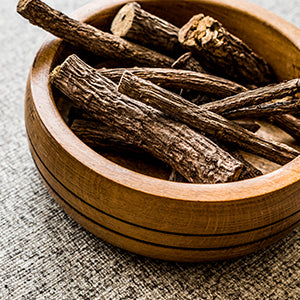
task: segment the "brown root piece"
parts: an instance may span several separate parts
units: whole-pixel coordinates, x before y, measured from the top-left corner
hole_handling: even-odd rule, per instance
[[[68,97],[78,106],[89,113],[93,118],[110,126],[123,135],[125,139],[168,164],[191,182],[196,183],[212,183],[232,181],[238,177],[243,165],[207,138],[193,130],[184,124],[174,121],[159,111],[119,93],[115,84],[79,59],[76,55],[72,55],[51,73],[50,78],[51,83]]]
[[[239,161],[243,163],[243,167],[240,175],[237,181],[242,180],[248,179],[263,175],[263,173],[244,158],[238,149],[234,149],[234,148],[227,145],[227,146],[222,145],[218,143],[220,147],[229,153]],[[188,182],[185,178],[176,171],[173,169],[170,174],[169,179],[170,181],[179,182]]]
[[[99,56],[120,60],[128,60],[139,65],[146,66],[169,67],[174,63],[174,59],[139,45],[127,41],[121,38],[106,32],[104,32],[94,27],[71,18],[47,5],[39,0],[19,0],[17,8],[17,12],[33,24],[40,27],[56,36],[61,38],[75,46],[83,48]]]
[[[175,69],[182,69],[189,70],[202,73],[207,73],[196,59],[193,57],[191,52],[187,52],[181,56],[173,63],[171,67]]]
[[[157,48],[176,57],[180,56],[184,51],[178,40],[178,34],[179,28],[168,22],[142,9],[140,5],[134,1],[123,6],[116,15],[111,25],[111,32],[115,35],[119,36],[138,43],[139,44],[149,47]]]
[[[240,175],[238,180],[243,180],[252,178],[263,175],[263,173],[258,169],[251,164],[251,163],[244,159],[244,158],[238,149],[233,149],[232,147],[228,146],[229,147],[224,147],[222,146],[223,149],[227,151],[234,157],[238,160],[242,162],[244,166],[243,167]]]
[[[127,142],[123,135],[118,133],[114,128],[114,130],[109,126],[105,124],[89,119],[74,119],[70,128],[84,143],[93,148],[104,147],[116,146],[120,148],[126,148],[133,146]]]
[[[300,110],[300,99],[292,99],[290,100],[282,101],[278,101],[270,103],[265,103],[254,106],[251,106],[238,109],[229,111],[222,113],[223,116],[229,119],[233,119],[246,117],[251,118],[257,118],[266,116],[267,117],[280,114],[294,113]]]
[[[204,72],[203,68],[197,60],[190,55],[185,55],[181,56],[185,51],[178,40],[178,34],[179,28],[168,22],[142,9],[140,5],[134,1],[123,6],[116,15],[111,25],[111,31],[113,34],[145,46],[151,48],[175,58],[179,58],[173,63],[172,68],[180,68],[200,72]]]
[[[201,14],[192,17],[179,31],[178,37],[183,46],[195,54],[206,69],[215,74],[230,78],[238,82],[253,84],[260,86],[274,82],[275,78],[268,63],[264,59],[259,56],[241,40],[226,30],[221,23],[209,16]]]
[[[300,91],[300,79],[296,78],[291,80],[282,82],[277,84],[271,84],[267,86],[251,90],[246,91],[214,102],[204,104],[198,107],[204,109],[209,110],[219,114],[223,114],[225,112],[249,106],[257,105],[263,103],[273,100],[277,99],[281,99],[287,96],[293,96]]]
[[[267,141],[246,130],[237,124],[222,117],[210,111],[203,110],[198,106],[186,100],[178,95],[168,91],[150,82],[140,78],[126,71],[121,78],[118,88],[120,92],[162,111],[172,117],[194,128],[213,136],[220,141],[233,143],[242,149],[256,154],[266,158],[279,164],[284,164],[297,157],[300,153],[294,149],[284,144],[271,141]]]
[[[74,119],[70,128],[76,136],[82,140],[86,144],[90,147],[94,149],[104,148],[108,148],[116,150],[129,150],[135,152],[145,152],[130,143],[125,139],[123,135],[116,132],[114,128],[103,123],[90,119]],[[183,176],[173,169],[170,174],[169,179],[170,181],[183,182],[188,182]]]
[[[212,75],[185,70],[181,70],[166,68],[114,68],[112,69],[99,69],[100,74],[110,79],[115,82],[119,82],[120,79],[124,71],[128,71],[135,75],[165,87],[176,88],[180,88],[194,90],[218,96],[219,97],[225,97],[237,94],[247,90],[246,88],[232,81]]]
[[[280,115],[272,116],[270,119],[272,123],[273,123],[285,131],[297,140],[299,141],[300,139],[300,119],[292,115],[288,114],[284,114]]]
[[[115,149],[124,149],[134,151],[139,151],[139,149],[135,147],[127,141],[124,137],[109,126],[105,124],[89,119],[77,119],[72,122],[71,129],[83,142],[92,148],[96,149],[100,147],[109,147]],[[219,146],[229,153],[239,161],[243,163],[242,171],[239,177],[239,180],[250,178],[261,175],[263,174],[258,170],[255,167],[245,160],[238,150],[228,146],[220,145]],[[173,169],[169,177],[169,181],[182,182],[188,182],[183,176]],[[251,124],[250,121],[244,124]],[[252,122],[252,124],[256,124]]]

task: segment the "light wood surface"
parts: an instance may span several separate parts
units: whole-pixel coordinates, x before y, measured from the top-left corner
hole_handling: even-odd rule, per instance
[[[281,167],[275,165],[254,156],[249,157],[266,174],[256,178],[233,183],[209,185],[167,182],[168,172],[163,167],[161,173],[153,160],[145,161],[132,167],[133,160],[123,160],[109,153],[100,155],[79,140],[71,131],[60,114],[55,102],[59,97],[56,91],[52,90],[48,82],[48,73],[74,50],[90,63],[99,63],[99,59],[82,51],[77,51],[51,36],[46,41],[38,52],[29,75],[26,94],[25,109],[26,128],[30,149],[39,173],[56,200],[68,214],[89,231],[101,238],[117,246],[139,254],[162,259],[194,262],[225,259],[247,254],[267,246],[281,238],[300,223],[300,157]],[[213,1],[191,0],[187,1],[140,1],[143,8],[181,27],[193,14],[203,12],[220,20],[226,27],[245,41],[271,64],[279,80],[296,78],[300,76],[300,30],[270,12],[244,1],[233,0]],[[103,30],[108,30],[115,14],[126,1],[101,1],[91,3],[75,12],[73,16],[97,26]],[[268,126],[262,121],[262,127],[257,134],[263,136],[270,136],[282,142],[298,147],[294,139],[274,126]]]

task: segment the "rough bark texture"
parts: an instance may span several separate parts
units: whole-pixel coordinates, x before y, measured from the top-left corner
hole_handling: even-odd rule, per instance
[[[233,149],[233,148],[229,146],[225,147],[226,146],[222,145],[222,148],[227,151],[234,157],[238,160],[243,163],[243,167],[240,175],[238,179],[239,180],[243,180],[252,178],[263,175],[263,173],[258,169],[251,164],[251,163],[244,159],[244,158],[241,154],[238,149]]]
[[[279,101],[270,103],[258,104],[260,105],[246,107],[234,110],[228,111],[222,114],[225,117],[229,119],[234,119],[246,117],[253,118],[257,118],[266,116],[267,117],[280,114],[292,113],[296,112],[300,110],[300,99],[291,99],[293,100]]]
[[[178,70],[166,68],[115,68],[111,69],[99,69],[99,73],[115,82],[119,81],[124,71],[129,71],[139,77],[160,85],[165,87],[189,89],[199,91],[220,97],[225,97],[237,94],[248,90],[244,87],[231,81],[216,76],[185,70]]]
[[[244,158],[244,157],[240,152],[240,150],[236,148],[231,144],[225,143],[221,143],[212,138],[212,140],[218,144],[224,150],[229,153],[239,161],[243,163],[243,167],[240,175],[238,179],[239,180],[243,180],[253,178],[264,174]]]
[[[127,142],[123,135],[119,133],[114,129],[112,131],[111,127],[105,124],[91,120],[83,119],[76,119],[72,122],[71,129],[84,143],[93,148],[104,147],[110,146],[124,148],[130,147],[131,144]]]
[[[276,125],[285,131],[297,140],[300,141],[300,119],[292,115],[288,114],[282,114],[284,115],[279,115],[271,117],[271,121]]]
[[[179,57],[172,65],[171,67],[175,69],[182,69],[189,70],[202,73],[207,73],[197,60],[193,57],[191,52],[187,52]]]
[[[174,60],[171,58],[154,51],[127,41],[121,38],[106,32],[104,32],[94,27],[70,18],[62,13],[51,8],[39,0],[20,0],[17,7],[17,12],[27,19],[33,24],[36,25],[74,45],[85,49],[100,56],[116,59],[129,60],[139,65],[146,66],[169,67],[173,64]]]
[[[95,121],[91,119],[74,119],[70,127],[77,137],[81,139],[85,144],[94,149],[105,148],[109,148],[115,150],[129,150],[133,152],[145,152],[130,143],[125,139],[123,135],[116,132],[114,128],[103,123]],[[173,168],[168,179],[171,181],[182,182],[188,182],[188,180],[186,179]],[[242,170],[244,170],[244,166]]]
[[[263,87],[258,88],[253,90],[249,90],[236,95],[231,96],[214,102],[204,104],[200,106],[203,109],[209,110],[219,114],[221,114],[227,111],[238,109],[243,107],[256,105],[276,99],[281,99],[287,96],[293,96],[300,91],[300,79],[298,78],[287,81],[282,82],[278,84],[273,84]]]
[[[243,167],[239,177],[238,177],[237,181],[244,180],[257,177],[263,175],[263,174],[260,170],[255,167],[250,163],[244,159],[244,157],[240,154],[238,150],[233,150],[228,152],[238,160],[243,163]],[[173,169],[170,174],[169,179],[170,181],[187,183],[188,181],[180,174],[175,170]],[[223,148],[227,151],[229,149]]]
[[[145,150],[168,164],[191,182],[196,183],[215,183],[235,180],[240,174],[243,165],[207,138],[186,126],[171,119],[161,112],[118,92],[115,84],[95,70],[87,65],[73,54],[62,65],[57,67],[50,75],[50,81],[78,106],[85,110],[94,118],[110,126],[123,134],[124,138],[133,144]]]
[[[111,30],[113,34],[122,37],[160,52],[165,53],[174,58],[179,58],[173,63],[172,67],[196,71],[197,72],[204,72],[204,69],[196,59],[192,57],[192,53],[181,56],[185,51],[178,40],[178,34],[179,28],[168,22],[142,9],[138,3],[134,2],[124,5],[116,15],[111,26]]]
[[[180,56],[184,51],[178,40],[178,34],[179,28],[168,22],[142,9],[138,3],[134,2],[124,5],[116,15],[111,26],[111,32],[116,35],[136,42],[139,44],[152,47],[159,49],[165,52],[171,53],[176,57]]]
[[[136,147],[135,147],[125,139],[122,135],[115,131],[115,129],[107,125],[93,120],[89,118],[87,119],[77,118],[72,122],[71,129],[83,142],[92,148],[96,149],[100,147],[109,147],[115,149],[121,149],[130,150],[135,152],[140,150]],[[239,150],[224,144],[218,144],[220,147],[230,154],[239,161],[243,163],[243,167],[240,175],[238,180],[241,180],[255,177],[263,174],[256,168],[247,161],[244,158],[240,153]],[[169,181],[182,182],[189,182],[183,176],[173,169],[169,177]],[[242,124],[246,126],[255,125],[255,123],[249,121]]]
[[[272,73],[268,63],[262,58],[255,53],[245,43],[225,29],[221,23],[211,17],[200,14],[195,16],[179,30],[178,38],[182,45],[195,54],[206,69],[220,75],[231,78],[238,82],[253,84],[260,86],[274,82],[275,77]]]
[[[300,153],[294,149],[284,144],[270,141],[263,140],[237,124],[222,117],[210,111],[203,110],[198,106],[173,93],[166,90],[150,82],[140,78],[128,72],[124,72],[119,84],[118,89],[120,92],[154,107],[160,110],[178,120],[213,136],[219,140],[236,144],[242,149],[264,157],[279,164],[284,164],[297,157]]]

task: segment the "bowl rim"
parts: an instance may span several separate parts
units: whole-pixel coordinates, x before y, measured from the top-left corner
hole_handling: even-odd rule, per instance
[[[300,156],[276,170],[267,174],[254,178],[236,182],[213,184],[198,184],[173,182],[141,174],[121,166],[105,158],[87,146],[73,133],[64,121],[55,104],[48,78],[48,74],[51,69],[55,53],[62,40],[49,35],[38,52],[33,63],[29,76],[30,87],[34,104],[43,126],[56,142],[75,159],[96,173],[106,178],[130,189],[160,197],[188,201],[214,202],[231,201],[253,198],[272,193],[278,190],[283,189],[300,181]],[[280,17],[254,4],[241,0],[189,0],[193,2],[213,3],[215,5],[225,6],[261,20],[269,26],[279,32],[289,40],[300,50],[300,30],[296,27]],[[85,5],[72,13],[72,17],[85,22],[100,11],[125,4],[127,0],[96,0]],[[141,2],[152,2],[147,0]]]

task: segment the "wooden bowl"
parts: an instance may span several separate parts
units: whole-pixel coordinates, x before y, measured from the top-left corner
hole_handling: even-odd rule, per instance
[[[168,260],[196,262],[231,258],[247,254],[262,248],[280,239],[298,225],[300,220],[300,157],[281,167],[269,164],[252,155],[252,159],[265,168],[265,175],[252,179],[231,183],[210,185],[178,183],[167,181],[167,167],[148,157],[134,161],[130,158],[117,156],[112,153],[99,154],[86,145],[72,133],[63,118],[66,108],[59,108],[59,94],[48,84],[48,73],[73,51],[78,51],[51,36],[42,46],[37,54],[29,75],[26,96],[25,109],[26,127],[31,153],[41,176],[55,199],[68,214],[85,228],[102,239],[117,246],[142,255]],[[231,31],[243,39],[269,62],[275,71],[279,80],[295,78],[300,76],[300,30],[277,16],[257,6],[241,0],[199,0],[171,1],[141,0],[143,8],[179,26],[183,25],[193,14],[203,12],[217,18]],[[116,11],[127,1],[117,0],[112,2],[102,0],[91,3],[75,12],[72,16],[107,31]],[[263,126],[260,134],[273,136],[282,141],[295,145],[295,141],[274,126],[268,127]],[[93,61],[94,57],[83,54],[87,59]]]

